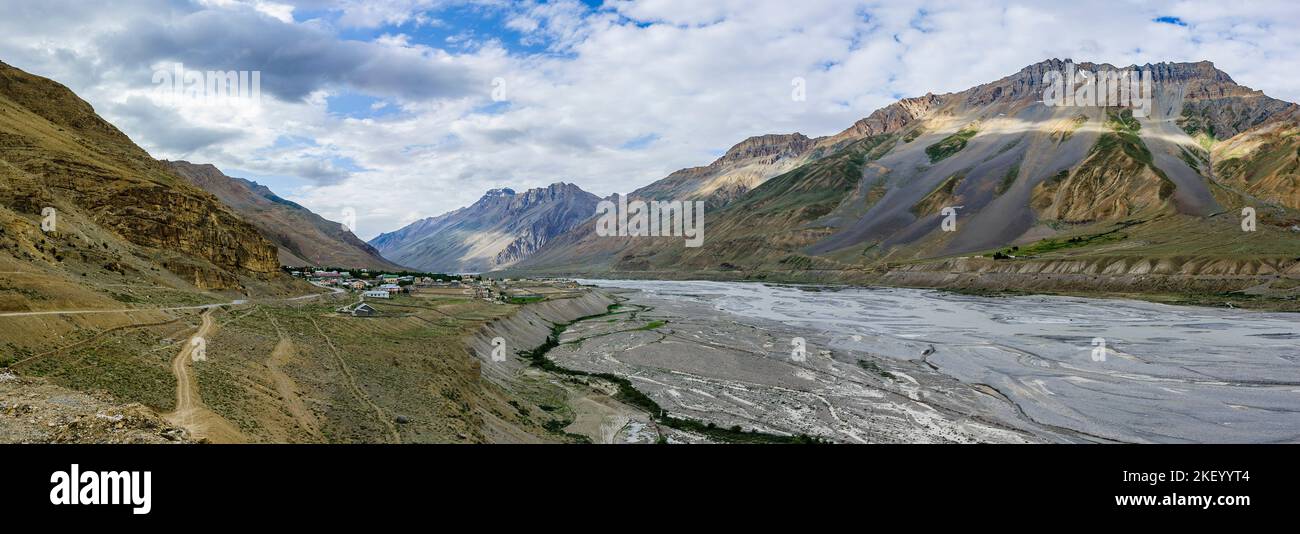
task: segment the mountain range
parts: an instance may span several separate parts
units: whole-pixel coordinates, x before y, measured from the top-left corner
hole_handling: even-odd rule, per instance
[[[386,258],[424,271],[441,272],[482,272],[510,267],[593,214],[599,198],[575,185],[561,182],[519,193],[509,188],[491,189],[473,205],[438,216],[416,221],[396,231],[379,235],[369,242]]]
[[[1048,60],[996,81],[956,93],[904,99],[879,110],[836,135],[812,139],[799,134],[757,136],[740,143],[709,166],[682,170],[628,195],[640,200],[705,200],[708,205],[704,247],[684,248],[680,239],[597,236],[593,218],[556,237],[510,270],[515,272],[666,277],[695,276],[762,279],[881,280],[940,286],[961,275],[1010,270],[1090,277],[1103,283],[1101,275],[1181,274],[1190,278],[1300,272],[1296,209],[1300,209],[1300,145],[1297,106],[1240,85],[1210,63],[1161,63],[1126,68],[1150,73],[1152,105],[1146,118],[1121,107],[1048,106],[1042,102],[1045,75],[1070,69],[1100,73],[1123,70],[1112,65]],[[1247,206],[1257,210],[1257,231],[1242,232],[1240,211]],[[1242,280],[1207,285],[1224,290],[1259,283]],[[944,231],[945,208],[956,208],[952,231]]]
[[[200,289],[240,289],[284,263],[394,269],[403,266],[426,271],[767,279],[932,285],[1042,284],[1048,271],[1084,290],[1105,287],[1117,276],[1176,275],[1201,281],[1181,289],[1235,290],[1259,286],[1258,276],[1300,271],[1300,109],[1242,85],[1208,62],[1152,64],[1126,67],[1052,59],[965,91],[903,99],[868,115],[837,134],[813,138],[799,133],[750,136],[707,165],[683,169],[626,195],[631,200],[699,200],[707,205],[704,247],[684,247],[680,239],[596,235],[596,196],[566,182],[522,192],[495,188],[471,206],[409,224],[365,243],[341,227],[251,181],[228,177],[211,165],[155,161],[62,85],[4,66],[0,69],[3,127],[0,131],[0,191],[9,262],[38,264],[55,272],[130,272],[175,277]],[[1152,104],[1146,117],[1121,107],[1047,106],[1043,101],[1045,75],[1071,69],[1095,72],[1130,70],[1150,72]],[[73,239],[70,233],[34,234],[31,226],[48,207],[57,209],[66,229],[88,244],[74,258],[83,266],[62,269],[49,239]],[[1249,234],[1242,231],[1242,208],[1251,208],[1258,223]]]

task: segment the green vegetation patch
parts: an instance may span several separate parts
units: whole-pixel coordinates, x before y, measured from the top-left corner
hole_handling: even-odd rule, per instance
[[[784,256],[778,263],[792,269],[807,269],[811,267],[813,263],[813,259],[807,256],[795,254]]]
[[[952,156],[964,149],[970,139],[974,137],[978,132],[978,128],[975,124],[971,124],[964,127],[957,132],[932,145],[928,146],[925,150],[932,164]]]
[[[1190,136],[1198,140],[1204,147],[1207,143],[1211,145],[1216,141],[1214,128],[1207,117],[1192,110],[1190,107],[1184,106],[1180,117],[1177,119],[1176,124],[1181,128]]]
[[[667,324],[667,321],[660,320],[656,320],[634,329],[631,331],[647,331],[656,329],[661,327]]]
[[[871,373],[886,379],[892,380],[896,378],[895,375],[884,369],[874,362],[865,360],[858,360],[859,367]]]
[[[1215,165],[1215,174],[1223,178],[1238,178],[1248,183],[1252,183],[1271,174],[1300,174],[1300,147],[1290,135],[1285,138],[1262,145],[1248,157],[1235,157],[1226,159]]]
[[[1071,237],[1067,239],[1044,239],[1026,246],[1022,249],[1017,246],[997,251],[993,255],[994,259],[1009,259],[1013,256],[1033,256],[1055,251],[1067,249],[1091,246],[1126,240],[1129,236],[1121,231],[1127,228],[1140,223],[1142,221],[1122,221],[1114,228],[1105,232],[1087,235]]]
[[[911,211],[918,216],[922,216],[935,213],[949,202],[955,197],[955,189],[966,177],[967,170],[963,170],[950,176],[941,183],[933,190],[912,207]]]
[[[1018,161],[1010,167],[999,184],[996,189],[996,194],[1000,195],[1006,192],[1015,182],[1019,175],[1021,162]]]
[[[923,126],[917,126],[908,132],[901,140],[905,143],[909,143],[913,141],[925,133],[925,130]]]
[[[1199,150],[1190,150],[1184,146],[1180,146],[1180,157],[1188,166],[1199,173],[1202,165],[1208,162],[1207,156]]]

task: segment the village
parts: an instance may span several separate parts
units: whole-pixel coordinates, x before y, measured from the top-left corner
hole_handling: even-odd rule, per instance
[[[333,288],[360,296],[356,303],[338,310],[356,316],[374,316],[380,313],[365,301],[390,301],[404,297],[479,299],[497,304],[525,304],[549,299],[571,297],[583,291],[575,280],[560,278],[519,279],[502,278],[494,279],[474,274],[419,273],[403,272],[373,272],[367,269],[351,269],[298,267],[284,269],[292,276],[322,287]]]

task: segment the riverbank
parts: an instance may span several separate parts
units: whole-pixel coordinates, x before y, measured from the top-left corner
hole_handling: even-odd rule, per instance
[[[580,297],[545,301],[526,305],[514,314],[485,325],[470,341],[471,349],[482,362],[482,375],[496,384],[525,398],[550,399],[536,403],[537,408],[560,416],[561,424],[546,425],[560,440],[602,443],[683,443],[706,442],[787,444],[816,443],[819,437],[783,432],[775,433],[738,425],[721,426],[711,418],[701,420],[674,415],[640,390],[629,378],[612,373],[593,373],[562,366],[547,356],[552,350],[584,341],[566,338],[568,328],[585,329],[591,324],[608,324],[638,320],[638,314],[649,310],[639,305],[624,306],[619,303],[627,300],[599,290],[593,290]],[[630,331],[649,332],[665,325],[663,321],[648,321],[631,327]],[[556,406],[556,390],[562,393],[564,407]],[[555,387],[549,393],[541,391],[544,383]]]
[[[510,277],[549,276],[596,279],[759,282],[766,283],[934,289],[987,296],[1044,295],[1134,299],[1167,304],[1293,312],[1300,312],[1300,261],[1285,260],[1246,262],[1183,261],[1176,263],[1128,258],[1099,258],[1085,261],[1035,260],[995,260],[987,258],[957,258],[950,260],[919,262],[875,269],[759,271],[739,270],[552,272],[504,271],[491,274]]]

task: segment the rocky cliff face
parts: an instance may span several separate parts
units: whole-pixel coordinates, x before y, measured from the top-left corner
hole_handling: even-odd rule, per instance
[[[164,163],[173,172],[214,195],[243,218],[253,224],[268,239],[277,245],[280,264],[294,266],[304,265],[396,270],[400,267],[384,259],[375,248],[361,240],[340,223],[328,220],[297,204],[279,197],[266,187],[251,181],[227,176],[213,165],[198,165],[183,161],[165,162]]]
[[[418,221],[394,232],[380,235],[371,242],[381,253],[399,263],[426,271],[449,272],[480,272],[509,266],[529,256],[555,236],[566,232],[579,222],[593,216],[599,198],[572,184],[556,183],[544,188],[532,189],[519,194],[510,189],[491,189],[475,204],[443,215]]]
[[[633,199],[678,200],[703,200],[715,206],[722,206],[741,196],[773,176],[794,168],[810,160],[817,142],[799,133],[765,135],[748,138],[732,147],[722,156],[707,166],[679,170],[665,178],[631,193],[629,197]]]
[[[46,207],[57,210],[58,229],[39,235],[27,232],[8,233],[10,253],[20,262],[38,259],[23,250],[37,245],[58,250],[48,257],[69,259],[74,253],[79,260],[148,273],[162,266],[202,289],[236,289],[241,276],[274,274],[279,270],[274,246],[211,195],[177,177],[111,125],[96,115],[93,109],[64,86],[0,63],[0,217],[6,228],[38,227]]]

